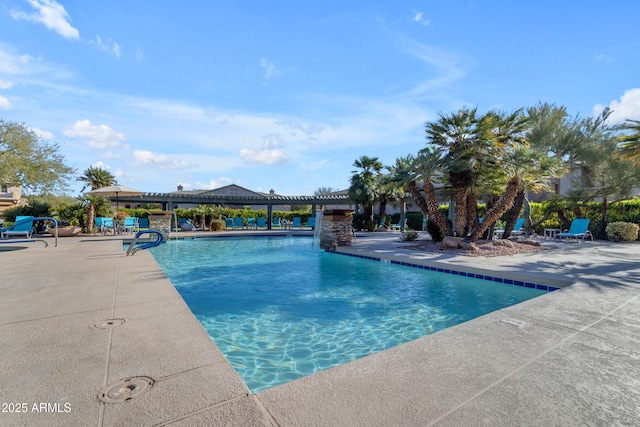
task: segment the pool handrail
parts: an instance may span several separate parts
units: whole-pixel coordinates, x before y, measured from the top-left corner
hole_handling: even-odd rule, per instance
[[[126,253],[126,256],[134,255],[138,251],[143,249],[147,249],[158,246],[164,242],[164,238],[161,232],[157,230],[152,229],[148,230],[142,230],[137,232]],[[142,244],[136,247],[136,244],[139,238],[143,234],[156,234],[156,240],[154,241],[142,243]]]

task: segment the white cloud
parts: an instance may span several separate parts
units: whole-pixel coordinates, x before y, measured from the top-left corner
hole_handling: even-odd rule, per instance
[[[53,30],[63,37],[73,39],[79,39],[79,31],[73,27],[68,21],[69,16],[64,7],[54,0],[26,0],[36,11],[30,14],[23,11],[14,9],[9,13],[13,18],[17,20],[23,19],[29,21],[42,23],[48,28]]]
[[[92,125],[89,120],[79,120],[72,126],[66,129],[63,133],[68,136],[81,138],[86,140],[89,146],[100,149],[114,148],[123,146],[121,142],[125,140],[124,134],[116,132],[113,129],[106,125]]]
[[[139,60],[139,61],[143,59],[144,55],[143,51],[138,47],[135,54],[137,60]]]
[[[121,49],[118,43],[113,42],[111,39],[108,39],[107,42],[103,42],[101,37],[98,35],[96,35],[95,40],[90,40],[88,43],[95,46],[104,51],[108,52],[112,52],[116,57],[120,57]]]
[[[612,112],[607,122],[614,124],[623,122],[627,119],[640,120],[640,88],[634,88],[626,91],[619,100],[614,100],[610,102],[608,106],[612,111]],[[593,109],[594,115],[599,115],[605,107],[600,104],[596,104]]]
[[[418,12],[414,11],[414,14],[413,21],[420,24],[424,26],[428,26],[430,23],[430,19],[428,19],[424,18],[423,13],[424,12]]]
[[[147,150],[133,150],[134,166],[139,167],[152,167],[160,169],[178,169],[190,167],[188,162],[176,159],[164,154],[154,153]]]
[[[12,109],[12,105],[11,103],[6,97],[0,96],[0,110],[8,110]]]
[[[197,189],[213,189],[232,184],[233,180],[231,178],[223,177],[218,178],[210,180],[207,184],[199,181],[196,182],[195,187]],[[184,187],[188,187],[185,184]]]
[[[8,89],[12,87],[13,85],[14,84],[10,81],[4,80],[0,80],[0,90]]]
[[[243,160],[249,163],[255,163],[271,165],[276,164],[280,164],[289,161],[289,156],[281,149],[285,147],[285,144],[278,135],[267,135],[263,137],[262,150],[256,150],[244,148],[240,150],[240,155]]]
[[[260,59],[260,66],[264,69],[265,73],[265,80],[269,79],[269,78],[277,76],[281,74],[281,71],[278,70],[272,62],[267,59],[263,57],[263,58]]]
[[[39,137],[44,140],[51,140],[54,138],[54,134],[48,131],[45,131],[38,128],[31,128],[32,131]]]

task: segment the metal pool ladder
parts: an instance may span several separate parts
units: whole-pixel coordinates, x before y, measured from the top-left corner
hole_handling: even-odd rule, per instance
[[[132,255],[139,250],[152,248],[158,246],[164,242],[163,235],[159,231],[155,230],[144,230],[137,232],[126,253],[126,256]],[[143,243],[136,247],[139,237],[144,234],[155,234],[157,240]]]

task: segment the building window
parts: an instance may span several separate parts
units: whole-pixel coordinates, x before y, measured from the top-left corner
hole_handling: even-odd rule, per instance
[[[4,193],[8,193],[8,187],[7,185],[3,185],[1,186],[0,187],[0,192]]]
[[[556,183],[554,185],[554,192],[556,195],[559,194],[559,185],[560,184]]]

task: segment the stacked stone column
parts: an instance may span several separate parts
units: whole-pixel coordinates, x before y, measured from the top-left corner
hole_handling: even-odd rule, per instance
[[[320,226],[320,248],[326,250],[331,251],[340,246],[350,246],[352,241],[352,210],[324,210]]]

